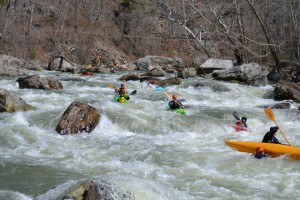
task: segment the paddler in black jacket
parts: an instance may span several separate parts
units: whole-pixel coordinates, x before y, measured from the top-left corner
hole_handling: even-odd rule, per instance
[[[175,94],[173,94],[172,97],[172,99],[169,103],[170,110],[175,110],[183,107],[183,105],[179,102],[175,99],[177,99],[177,95]]]
[[[271,127],[269,132],[267,132],[263,138],[262,142],[265,143],[272,143],[281,144],[275,136],[277,131],[278,131],[278,127],[277,126],[275,127]]]

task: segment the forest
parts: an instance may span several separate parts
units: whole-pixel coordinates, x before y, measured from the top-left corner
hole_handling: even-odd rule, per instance
[[[207,58],[233,59],[238,65],[247,62],[256,62],[264,65],[275,66],[278,72],[282,72],[282,62],[287,60],[295,65],[298,65],[300,53],[300,37],[299,30],[300,4],[299,0],[180,0],[86,0],[0,0],[0,53],[13,56],[27,60],[40,60],[47,63],[51,55],[63,55],[75,63],[86,64],[97,54],[101,55],[103,63],[110,55],[111,48],[126,55],[122,62],[133,62],[138,58],[147,55],[157,55],[183,58],[187,66],[196,66]]]

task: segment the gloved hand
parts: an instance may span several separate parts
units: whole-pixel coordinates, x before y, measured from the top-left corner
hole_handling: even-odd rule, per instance
[[[129,100],[131,98],[128,96],[124,99]]]

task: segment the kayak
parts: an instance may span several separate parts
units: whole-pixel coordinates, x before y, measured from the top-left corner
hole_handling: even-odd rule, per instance
[[[180,114],[185,115],[187,114],[186,110],[181,108],[173,110],[170,109],[170,107],[168,105],[166,109],[169,110],[171,110],[173,112]]]
[[[123,104],[127,104],[128,102],[126,99],[124,102],[120,102],[121,97],[119,96],[121,95],[115,95],[114,100],[119,103]],[[125,98],[128,97],[128,94],[125,94]]]
[[[293,159],[300,160],[300,147],[284,145],[283,144],[267,143],[257,142],[237,141],[225,141],[225,144],[237,150],[242,152],[255,153],[257,147],[263,147],[265,150],[266,154],[270,155],[272,157],[277,157],[282,155],[286,155],[290,158]]]
[[[167,88],[157,86],[153,89],[156,91],[165,91],[166,89]]]
[[[83,72],[79,74],[81,75],[90,76],[94,75],[94,73],[92,72]]]
[[[236,130],[234,131],[249,131],[247,128],[234,125],[235,126],[231,126]]]

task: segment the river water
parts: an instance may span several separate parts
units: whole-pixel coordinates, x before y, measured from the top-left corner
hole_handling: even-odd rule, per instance
[[[133,95],[127,105],[119,105],[113,101],[114,90],[107,86],[111,83],[118,87],[121,82],[117,80],[122,74],[100,75],[86,77],[65,73],[42,71],[41,75],[58,75],[65,89],[48,91],[42,90],[19,89],[16,79],[4,78],[0,79],[0,87],[18,95],[28,103],[38,108],[34,111],[7,113],[0,113],[0,199],[33,199],[40,194],[40,199],[59,199],[64,190],[79,181],[90,179],[109,181],[133,193],[138,200],[151,200],[220,199],[300,199],[300,162],[283,157],[257,160],[252,155],[236,151],[225,145],[223,140],[261,141],[264,135],[274,123],[267,118],[261,105],[272,104],[272,86],[255,87],[199,78],[183,80],[183,84],[166,88],[169,94],[177,93],[179,99],[186,99],[183,103],[187,108],[188,115],[181,115],[166,110],[167,98],[162,92],[146,89],[143,83],[130,81],[125,84],[129,91],[136,89],[137,93]],[[101,120],[94,132],[63,136],[56,133],[55,128],[64,111],[74,100],[84,102],[101,110]],[[276,120],[293,146],[300,146],[300,124],[294,116],[299,105],[294,104],[290,110],[273,110]],[[235,122],[232,111],[237,111],[240,116],[246,116],[252,132],[235,132],[231,127]],[[286,142],[279,132],[277,136],[281,143]],[[205,87],[192,87],[196,84],[201,84]]]

